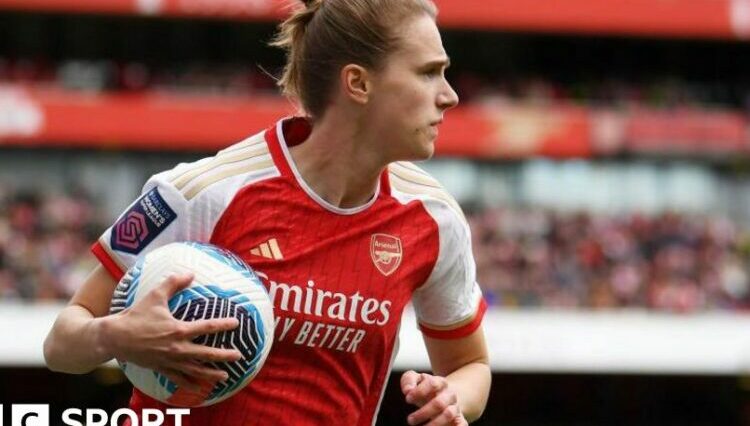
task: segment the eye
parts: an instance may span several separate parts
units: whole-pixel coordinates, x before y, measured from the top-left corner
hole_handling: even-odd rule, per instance
[[[442,69],[440,68],[433,68],[425,70],[422,74],[426,77],[431,78],[441,77],[442,73]]]

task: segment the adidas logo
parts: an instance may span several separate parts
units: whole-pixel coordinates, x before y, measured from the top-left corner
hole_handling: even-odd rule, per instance
[[[283,255],[280,249],[276,238],[272,238],[267,241],[251,249],[250,252],[253,255],[276,260],[283,260]]]

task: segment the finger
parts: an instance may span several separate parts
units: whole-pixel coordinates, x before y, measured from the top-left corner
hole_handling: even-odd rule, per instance
[[[408,370],[410,371],[405,372],[401,377],[400,383],[402,392],[406,394],[416,387],[419,382],[421,378],[420,374],[412,370]]]
[[[232,349],[215,348],[198,344],[191,343],[187,343],[180,351],[176,358],[183,360],[193,360],[201,362],[235,362],[242,359],[242,355],[238,350]]]
[[[420,407],[432,400],[438,393],[447,387],[447,382],[444,378],[423,373],[421,379],[415,388],[406,394],[406,403],[414,404]]]
[[[160,284],[156,289],[159,292],[157,293],[162,299],[167,300],[180,291],[188,287],[192,282],[195,276],[191,273],[184,273],[180,274],[175,274],[171,275]]]
[[[450,407],[458,408],[456,406],[457,399],[454,393],[450,392],[442,392],[413,413],[408,416],[407,420],[410,425],[422,424],[422,423],[439,417]],[[456,409],[455,414],[459,413]]]
[[[202,381],[207,381],[213,383],[222,382],[228,379],[229,375],[225,371],[213,368],[211,368],[196,362],[189,362],[185,361],[175,366],[175,369],[184,374],[192,378]]]
[[[200,390],[200,386],[192,381],[185,375],[176,370],[168,369],[161,369],[156,371],[165,376],[176,385],[181,388],[185,388],[186,390],[196,391]]]
[[[461,426],[467,424],[465,419],[456,405],[451,405],[442,412],[428,423],[424,426]]]
[[[230,331],[236,329],[239,325],[239,320],[236,318],[216,318],[218,319],[198,320],[192,322],[188,322],[185,328],[186,332],[186,336],[189,340],[202,335],[218,333],[224,331]]]

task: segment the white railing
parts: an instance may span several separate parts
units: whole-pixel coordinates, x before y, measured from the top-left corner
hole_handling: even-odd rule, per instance
[[[715,313],[676,315],[629,310],[600,312],[537,310],[508,311],[490,309],[484,322],[494,372],[549,372],[734,375],[750,373],[750,314]],[[43,366],[42,342],[63,304],[42,304],[28,305],[4,302],[0,304],[0,366]],[[394,368],[400,370],[411,368],[423,370],[428,368],[428,361],[412,311],[407,309],[401,329],[400,349]]]

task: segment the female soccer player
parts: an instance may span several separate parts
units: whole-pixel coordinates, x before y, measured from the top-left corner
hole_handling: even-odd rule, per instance
[[[249,386],[221,404],[192,410],[188,425],[374,425],[395,350],[402,310],[409,301],[414,304],[434,374],[407,372],[400,378],[405,401],[418,407],[408,417],[408,424],[463,425],[478,418],[484,409],[491,381],[481,321],[485,307],[476,281],[469,229],[457,203],[427,174],[407,161],[430,158],[444,113],[459,102],[443,74],[449,63],[435,21],[437,10],[430,0],[312,0],[283,23],[275,44],[287,50],[287,64],[279,85],[302,106],[303,117],[285,118],[264,131],[211,157],[157,174],[146,183],[143,193],[92,248],[100,263],[60,315],[45,343],[45,356],[51,370],[83,374],[114,357],[162,372],[179,386],[194,388],[196,380],[224,381],[226,373],[209,367],[207,361],[234,361],[241,355],[237,351],[209,348],[191,343],[195,336],[236,328],[235,318],[187,322],[175,320],[167,310],[168,297],[189,285],[192,276],[173,276],[127,311],[107,316],[111,296],[118,280],[140,255],[169,242],[187,240],[208,241],[237,253],[258,272],[273,299],[277,321],[274,346],[264,367]],[[131,400],[131,408],[165,407],[136,390]]]

